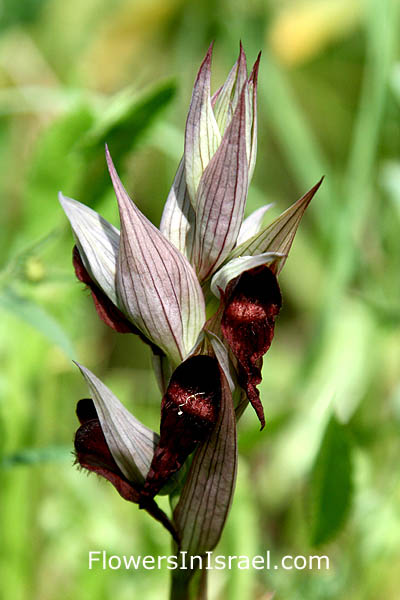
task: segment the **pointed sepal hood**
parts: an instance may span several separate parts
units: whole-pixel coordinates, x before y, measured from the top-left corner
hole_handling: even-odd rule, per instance
[[[187,260],[138,209],[129,197],[118,176],[109,153],[106,148],[107,161],[118,202],[121,222],[121,232],[116,277],[116,286],[118,303],[131,321],[177,365],[187,356],[196,342],[205,321],[205,312],[204,299],[200,285],[192,267]]]

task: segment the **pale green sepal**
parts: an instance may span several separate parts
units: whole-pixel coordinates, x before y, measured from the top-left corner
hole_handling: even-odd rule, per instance
[[[88,384],[100,423],[103,432],[109,449],[116,463],[128,480],[137,484],[142,484],[147,476],[159,436],[140,422],[127,410],[110,390],[88,369],[75,362]]]
[[[221,371],[221,404],[217,423],[208,438],[200,444],[196,451],[178,503],[174,511],[174,521],[180,540],[179,551],[185,551],[190,555],[201,555],[214,549],[220,538],[232,501],[235,486],[237,467],[237,454],[236,425],[231,392],[225,377]]]
[[[175,367],[186,358],[197,340],[205,321],[205,308],[203,292],[193,268],[185,257],[139,210],[129,197],[118,176],[107,147],[106,150],[107,162],[118,202],[121,222],[121,232],[116,277],[117,298],[120,307],[132,322],[137,327],[170,358]]]
[[[237,240],[237,245],[239,245],[246,241],[259,232],[261,228],[265,213],[274,205],[271,203],[260,208],[256,210],[245,219],[242,224],[239,233]]]
[[[169,381],[173,371],[173,368],[167,356],[163,354],[161,355],[152,353],[152,363],[153,369],[160,391],[163,395],[165,394],[168,386]]]
[[[192,206],[187,189],[185,175],[184,160],[182,159],[180,163],[171,188],[165,204],[160,225],[160,231],[190,262],[192,251],[195,223],[195,213]]]
[[[212,44],[199,70],[194,86],[186,124],[184,157],[185,163],[186,182],[190,199],[195,209],[198,185],[204,171],[221,142],[221,135],[212,109],[210,91]]]
[[[103,218],[96,212],[87,206],[73,199],[66,197],[60,191],[59,200],[63,209],[70,222],[83,264],[91,277],[100,288],[110,299],[113,303],[117,304],[115,284],[115,278],[120,236],[119,230]]]
[[[256,256],[244,256],[233,259],[223,266],[213,277],[211,281],[211,290],[214,295],[219,298],[220,296],[220,289],[224,292],[229,282],[237,277],[246,271],[262,265],[269,266],[276,264],[283,260],[286,256],[284,254],[271,252],[267,252]]]
[[[239,100],[243,86],[247,79],[247,72],[246,57],[241,43],[240,50],[238,59],[232,68],[225,82],[219,91],[213,108],[218,127],[221,133],[224,133],[231,120]]]
[[[247,86],[245,82],[237,107],[230,123],[225,132],[220,146],[205,170],[200,182],[197,196],[196,217],[196,231],[193,250],[193,261],[200,281],[205,281],[225,260],[234,246],[242,223],[248,187],[248,166],[246,148],[246,128],[248,104],[246,100]]]
[[[228,383],[231,392],[233,393],[235,389],[235,385],[233,377],[233,367],[229,357],[228,349],[227,348],[216,334],[210,331],[206,331],[205,334],[208,338],[220,366],[223,371]]]
[[[251,111],[252,119],[251,126],[248,128],[246,133],[248,137],[247,143],[250,150],[248,155],[249,167],[249,182],[251,181],[255,167],[257,151],[257,91],[258,73],[261,55],[259,54],[253,67],[251,75],[250,75],[248,84],[249,96],[251,104]]]
[[[268,252],[272,252],[281,254],[285,257],[280,262],[277,274],[281,271],[283,267],[290,249],[300,221],[308,205],[323,181],[323,177],[317,184],[269,225],[265,227],[257,234],[234,248],[228,257],[228,261],[241,256],[253,256]]]

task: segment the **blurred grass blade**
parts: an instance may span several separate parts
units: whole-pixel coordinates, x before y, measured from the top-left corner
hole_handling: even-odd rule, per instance
[[[398,19],[400,11],[399,3],[395,0],[367,0],[367,61],[358,114],[355,124],[353,138],[348,167],[347,180],[348,196],[352,201],[347,204],[349,209],[355,217],[359,209],[365,214],[369,205],[364,194],[364,185],[368,184],[374,171],[373,166],[378,148],[379,138],[383,120],[386,98],[390,89],[390,80],[396,55],[398,35]]]
[[[275,132],[288,162],[301,189],[308,187],[310,180],[317,180],[325,175],[327,180],[320,194],[320,210],[314,213],[319,220],[318,224],[324,234],[329,236],[330,224],[325,215],[331,213],[329,206],[332,195],[329,173],[328,162],[311,129],[290,87],[283,71],[278,63],[274,61],[270,53],[266,52],[263,56],[263,73],[259,86],[260,102],[266,106],[270,126]]]
[[[33,327],[45,336],[48,340],[62,349],[69,358],[73,358],[76,356],[74,347],[72,342],[57,321],[40,306],[30,299],[18,295],[9,289],[4,289],[0,296],[0,307],[16,316]]]
[[[320,322],[320,335],[315,337],[316,343],[311,347],[309,356],[305,359],[311,363],[316,356],[322,356],[321,349],[336,327],[336,320],[341,318],[338,308],[357,267],[360,249],[358,239],[369,218],[372,202],[376,200],[374,189],[376,169],[374,163],[378,152],[387,97],[390,87],[390,77],[395,58],[396,42],[400,4],[394,0],[367,0],[366,5],[367,9],[366,38],[366,52],[367,56],[358,111],[355,123],[344,186],[341,192],[342,202],[336,202],[337,209],[330,250],[331,264],[326,265],[330,275],[326,282],[324,299],[322,303],[323,310]]]
[[[393,0],[383,0],[379,2],[368,0],[367,5],[367,60],[359,107],[355,124],[347,171],[345,191],[345,201],[337,220],[338,224],[335,231],[334,246],[332,253],[334,276],[331,281],[338,294],[343,291],[353,272],[356,262],[353,258],[360,250],[354,242],[354,232],[358,233],[368,216],[374,196],[371,192],[374,182],[375,170],[374,165],[380,139],[386,100],[389,90],[390,78],[395,57],[398,28],[399,4]],[[336,312],[337,298],[328,289],[328,294],[331,298],[332,313]]]
[[[343,526],[349,510],[352,498],[353,486],[352,478],[353,474],[351,450],[351,444],[346,427],[340,424],[333,415],[326,428],[322,443],[313,468],[311,478],[309,503],[311,511],[311,545],[320,545],[332,539]]]
[[[191,555],[202,554],[213,549],[219,541],[229,510],[235,486],[237,463],[236,427],[231,391],[225,376],[221,373],[222,396],[219,417],[215,427],[209,438],[197,449],[184,487],[178,504],[174,512],[176,527],[181,540],[180,551],[186,551]]]
[[[337,313],[337,295],[342,293],[357,263],[354,259],[354,255],[359,252],[358,246],[353,243],[354,232],[358,233],[369,214],[371,203],[374,197],[371,191],[375,174],[374,164],[380,138],[386,99],[389,89],[391,70],[394,60],[398,27],[399,4],[391,0],[383,0],[379,2],[369,0],[367,14],[367,60],[359,107],[355,124],[347,171],[345,190],[345,201],[338,216],[333,243],[334,247],[331,254],[333,263],[331,281],[333,289],[327,289],[332,314]]]

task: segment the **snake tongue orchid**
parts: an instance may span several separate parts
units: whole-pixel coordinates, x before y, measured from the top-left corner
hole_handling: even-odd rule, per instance
[[[250,401],[263,428],[266,421],[257,385],[261,382],[262,358],[270,347],[282,301],[277,278],[285,263],[302,215],[319,187],[320,181],[269,225],[263,223],[270,204],[260,208],[244,219],[248,189],[254,170],[257,147],[257,87],[260,55],[248,75],[245,52],[240,44],[239,56],[223,85],[211,95],[211,45],[195,80],[185,131],[184,151],[164,208],[159,230],[147,219],[129,197],[117,173],[107,147],[106,158],[119,209],[120,231],[86,205],[60,194],[59,199],[71,225],[75,240],[73,259],[76,276],[90,289],[99,317],[116,332],[136,334],[152,348],[153,366],[162,395],[160,436],[136,419],[98,378],[85,367],[78,365],[89,387],[93,400],[80,400],[77,411],[81,424],[75,438],[77,463],[109,480],[124,498],[138,504],[166,526],[182,549],[196,553],[213,549],[219,539],[233,495],[237,464],[236,420]],[[156,505],[155,495],[168,492],[180,497],[171,521]]]

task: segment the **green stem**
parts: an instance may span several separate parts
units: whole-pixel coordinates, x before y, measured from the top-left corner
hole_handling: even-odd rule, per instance
[[[198,592],[198,594],[196,600],[207,600],[208,597],[207,592],[207,583],[208,579],[206,570],[201,570],[199,577]]]
[[[182,576],[180,571],[172,571],[170,594],[170,600],[190,600],[189,589],[190,579]]]
[[[173,571],[172,572],[170,595],[170,600],[207,600],[207,570],[202,570],[195,572],[178,569]]]

